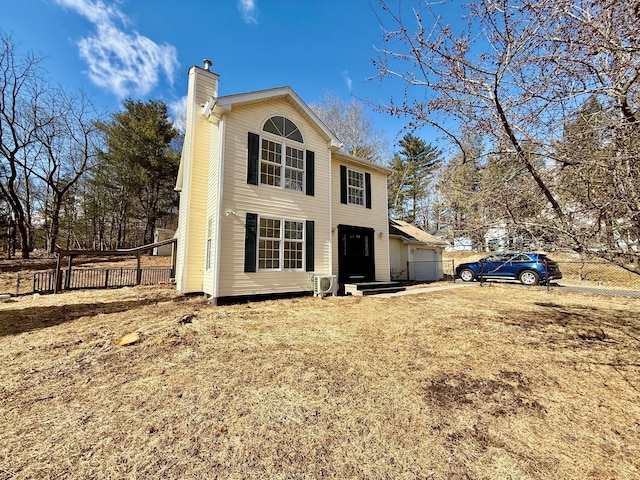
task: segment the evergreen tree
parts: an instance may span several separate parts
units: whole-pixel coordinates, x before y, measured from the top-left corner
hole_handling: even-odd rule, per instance
[[[99,124],[105,135],[106,150],[101,153],[102,165],[92,179],[92,188],[97,197],[88,206],[94,217],[95,233],[101,237],[99,243],[121,247],[152,243],[155,229],[162,222],[164,227],[169,222],[177,207],[178,196],[174,189],[179,163],[179,152],[172,146],[179,136],[169,119],[167,105],[160,101],[141,102],[128,99],[124,103],[124,110],[113,114],[110,122]]]
[[[428,222],[425,210],[427,206],[425,202],[429,195],[429,188],[434,172],[442,163],[441,152],[421,139],[411,134],[406,134],[399,142],[401,150],[394,155],[390,165],[393,171],[389,179],[388,187],[390,216],[399,219],[426,227]],[[421,213],[423,222],[418,221]]]

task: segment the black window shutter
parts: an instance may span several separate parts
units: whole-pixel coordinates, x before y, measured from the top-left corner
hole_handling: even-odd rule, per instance
[[[365,173],[365,189],[366,201],[365,203],[367,208],[371,209],[371,177],[370,173]]]
[[[245,259],[244,272],[256,272],[256,256],[257,250],[258,224],[258,215],[253,213],[247,213],[246,216],[245,245]]]
[[[259,155],[259,135],[249,132],[248,135],[248,153],[247,176],[247,183],[249,184],[258,185]]]
[[[305,193],[310,196],[314,196],[314,177],[315,157],[314,152],[306,150],[306,184]]]
[[[341,164],[340,169],[340,199],[341,203],[346,204],[347,202],[347,167]]]
[[[305,234],[306,262],[306,271],[314,271],[314,221],[308,220],[307,219],[305,227]]]

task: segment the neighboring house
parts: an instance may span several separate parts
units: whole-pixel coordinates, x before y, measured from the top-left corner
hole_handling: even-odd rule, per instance
[[[443,250],[447,246],[447,242],[426,232],[415,226],[400,220],[389,220],[390,266],[392,280],[421,281],[437,281],[443,278],[442,258]]]
[[[499,223],[489,228],[484,236],[485,245],[484,246],[485,251],[490,252],[518,251],[523,250],[524,240],[522,235],[518,235],[508,227],[506,223]]]
[[[476,242],[472,239],[468,237],[458,237],[453,239],[453,243],[448,245],[446,248],[446,251],[454,252],[463,251],[477,251],[477,246]]]
[[[175,234],[175,230],[171,229],[160,228],[156,228],[154,234],[154,243],[157,243],[173,238]],[[173,244],[168,244],[153,248],[153,255],[158,256],[171,256],[174,248]]]
[[[181,192],[177,237],[176,286],[183,293],[200,292],[215,300],[231,297],[281,294],[311,291],[313,275],[336,275],[340,283],[389,281],[389,251],[387,213],[387,178],[391,169],[340,152],[340,142],[290,87],[286,87],[218,97],[218,75],[209,70],[210,63],[205,61],[205,67],[190,67],[185,138],[176,189]]]

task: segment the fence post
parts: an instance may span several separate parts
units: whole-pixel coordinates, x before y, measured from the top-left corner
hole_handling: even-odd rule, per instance
[[[54,285],[54,294],[56,294],[60,291],[62,283],[61,272],[61,264],[62,256],[60,252],[57,252],[55,279],[54,280],[55,284]]]
[[[68,265],[68,269],[66,273],[65,284],[65,290],[70,290],[72,266],[73,256],[74,255],[69,255]]]
[[[136,285],[140,285],[141,283],[142,278],[141,261],[140,251],[138,251],[137,254],[137,262],[136,281]]]

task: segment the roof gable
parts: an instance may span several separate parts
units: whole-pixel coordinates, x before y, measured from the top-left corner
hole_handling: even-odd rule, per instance
[[[399,220],[395,220],[389,219],[389,234],[403,237],[408,243],[420,243],[435,246],[446,246],[447,242],[435,236],[430,234],[419,228],[406,222]]]
[[[332,152],[333,158],[339,161],[345,161],[354,164],[358,167],[366,169],[371,170],[377,171],[384,174],[388,176],[394,173],[392,169],[380,164],[375,163],[375,162],[350,155],[341,150],[336,150]]]
[[[268,102],[276,100],[285,100],[291,105],[316,128],[329,143],[331,147],[340,148],[342,144],[332,131],[320,119],[298,95],[292,88],[287,86],[232,95],[222,96],[215,99],[215,105],[210,111],[215,114],[221,115],[224,111],[230,111],[234,108],[259,103]]]

